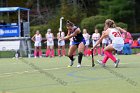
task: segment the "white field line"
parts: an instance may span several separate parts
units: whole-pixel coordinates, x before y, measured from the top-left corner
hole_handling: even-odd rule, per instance
[[[9,77],[17,74],[18,75],[29,73],[39,72],[37,71],[39,70],[33,70],[27,71],[28,70],[20,72],[16,72],[6,73],[0,74],[0,78],[5,77]],[[68,67],[59,67],[61,68],[55,68],[43,69],[41,70],[49,71],[63,69]],[[130,64],[128,63],[119,63],[122,64]],[[85,66],[92,66],[90,65],[82,65]],[[135,63],[140,63],[138,62],[132,62]]]
[[[31,70],[29,71],[25,70],[27,71],[18,72],[6,73],[0,74],[0,78],[5,77],[7,77],[12,76],[17,74],[18,75],[27,73],[31,73],[38,72],[38,70]],[[66,68],[68,67],[61,67],[59,68],[55,68],[43,69],[41,70],[48,71],[53,70],[57,70]]]

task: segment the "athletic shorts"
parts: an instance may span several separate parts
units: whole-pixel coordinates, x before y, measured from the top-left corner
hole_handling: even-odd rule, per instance
[[[69,46],[72,46],[72,42],[74,41],[70,41]]]
[[[64,40],[62,41],[58,41],[58,46],[64,46],[65,45],[65,41]]]
[[[51,41],[47,41],[47,46],[54,46],[54,41],[50,42]]]
[[[72,45],[77,45],[78,46],[82,41],[85,46],[86,42],[84,38],[81,42],[78,42],[72,41]]]
[[[37,47],[41,46],[41,42],[36,42],[35,41],[34,46]]]
[[[93,46],[95,45],[97,41],[93,40],[92,42]],[[99,46],[100,46],[100,44],[96,45]]]
[[[103,44],[107,44],[108,42],[108,40],[107,39],[103,39],[102,42]]]
[[[124,46],[124,42],[123,38],[118,37],[114,38],[114,40],[112,42],[113,48],[118,51],[121,51],[122,50]]]
[[[86,42],[85,46],[89,46],[89,42],[90,44],[89,40],[86,40]]]

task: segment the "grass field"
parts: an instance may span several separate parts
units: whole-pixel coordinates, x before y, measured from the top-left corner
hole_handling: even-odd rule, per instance
[[[74,67],[68,68],[67,67],[69,60],[67,57],[44,58],[38,58],[36,59],[32,58],[14,59],[10,58],[4,59],[0,58],[0,93],[140,93],[140,57],[135,55],[130,55],[126,56],[116,56],[121,59],[121,64],[120,62],[119,68],[114,68],[114,64],[109,60],[106,67],[104,68],[100,66],[100,65],[96,63],[96,65],[93,69],[91,66],[91,57],[84,57],[83,60],[82,67],[80,68],[76,68],[77,63],[77,59],[75,62]],[[95,60],[100,59],[103,57],[97,57],[96,55]]]

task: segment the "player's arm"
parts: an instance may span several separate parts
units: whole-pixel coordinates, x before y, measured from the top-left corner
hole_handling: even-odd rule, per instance
[[[68,30],[67,36],[70,36],[70,30]]]
[[[35,34],[31,39],[34,43],[35,41]]]
[[[63,40],[66,40],[71,38],[75,36],[81,32],[80,29],[77,29],[74,33],[70,35],[63,38]]]
[[[52,38],[54,41],[54,34],[52,32]]]
[[[92,34],[92,40],[94,40],[94,36],[93,35],[95,34]]]
[[[41,39],[42,42],[42,35],[40,33]]]
[[[57,39],[61,38],[60,37],[58,33],[57,34]]]
[[[97,46],[97,45],[101,43],[103,39],[104,38],[108,35],[107,32],[104,32],[100,38],[93,47],[94,50]]]
[[[123,37],[126,38],[127,36],[127,31],[121,28],[122,27],[117,27],[117,30],[118,28],[121,33],[124,33],[125,36]]]

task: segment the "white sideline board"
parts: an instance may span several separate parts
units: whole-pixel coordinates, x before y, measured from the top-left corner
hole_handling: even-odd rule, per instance
[[[19,50],[20,46],[20,40],[18,41],[0,41],[0,51],[8,51],[15,50]]]

